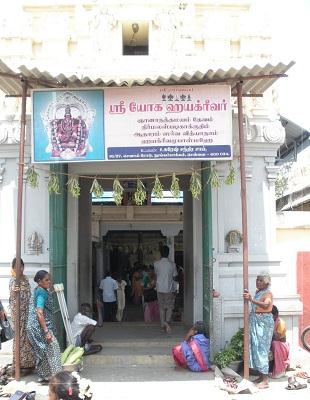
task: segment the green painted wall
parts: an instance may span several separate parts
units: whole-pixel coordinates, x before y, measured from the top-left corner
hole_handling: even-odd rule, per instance
[[[58,175],[60,184],[60,194],[50,194],[49,199],[49,227],[50,257],[50,265],[53,283],[63,283],[65,288],[65,294],[66,296],[67,280],[67,188],[66,184],[67,180],[67,175]],[[54,300],[55,308],[55,320],[57,331],[57,336],[61,348],[64,348],[66,343],[65,338],[65,332],[63,323],[56,295]],[[59,172],[67,173],[67,164],[50,165],[50,172],[60,173]]]
[[[212,334],[212,330],[213,326],[212,322],[213,318],[212,313],[212,308],[213,271],[213,255],[212,232],[212,189],[209,181],[211,170],[211,162],[202,162],[202,172],[202,235],[203,257],[203,318],[209,332],[210,337]]]

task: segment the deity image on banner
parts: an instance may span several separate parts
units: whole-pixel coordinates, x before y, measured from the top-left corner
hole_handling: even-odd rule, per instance
[[[33,93],[33,124],[34,162],[61,162],[91,160],[100,160],[104,159],[103,109],[103,91],[72,91],[37,91]]]

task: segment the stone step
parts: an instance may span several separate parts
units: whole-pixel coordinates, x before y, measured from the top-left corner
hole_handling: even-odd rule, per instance
[[[171,355],[141,354],[101,354],[100,353],[93,355],[84,357],[83,362],[84,368],[94,365],[103,366],[105,367],[110,366],[117,367],[128,368],[136,366],[148,366],[146,367],[156,366],[171,367],[174,365],[173,360]]]

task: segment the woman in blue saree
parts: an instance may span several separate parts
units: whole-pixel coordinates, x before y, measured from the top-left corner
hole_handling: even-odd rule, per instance
[[[259,372],[259,377],[256,381],[258,388],[263,389],[269,387],[268,381],[269,363],[269,352],[273,334],[274,322],[272,314],[273,298],[272,292],[270,290],[271,279],[269,273],[262,273],[256,277],[256,285],[257,289],[254,296],[246,291],[243,296],[247,301],[251,302],[251,307],[249,319],[249,367]]]
[[[56,373],[62,370],[61,361],[61,357],[59,345],[55,336],[55,330],[53,322],[53,300],[51,292],[49,290],[51,282],[49,272],[40,269],[35,275],[34,280],[38,285],[34,291],[33,298],[30,302],[27,329],[28,338],[36,358],[36,367],[39,377],[38,381],[42,383],[47,382],[50,377]]]
[[[194,372],[204,372],[210,370],[210,343],[209,339],[206,335],[206,331],[204,323],[198,320],[188,332],[184,340],[178,345],[173,347],[172,352],[173,357],[176,364],[178,366],[189,369]]]

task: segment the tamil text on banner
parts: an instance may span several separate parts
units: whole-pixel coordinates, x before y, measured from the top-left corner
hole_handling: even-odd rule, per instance
[[[230,85],[198,85],[196,86],[172,86],[120,88],[108,88],[104,90],[104,97],[106,144],[106,159],[111,160],[184,159],[209,160],[227,160],[232,159],[232,121],[230,95]]]

